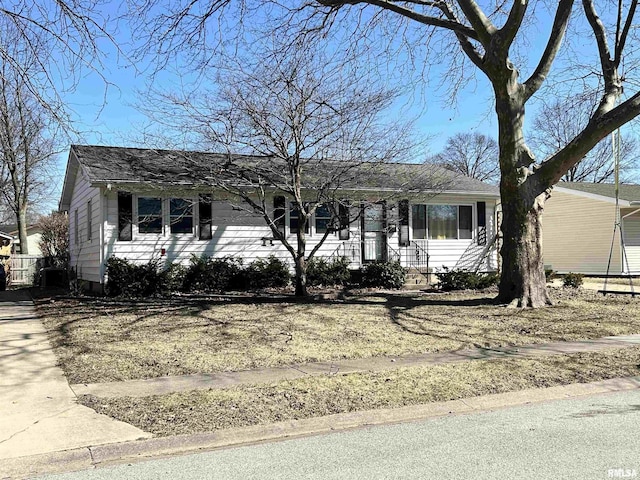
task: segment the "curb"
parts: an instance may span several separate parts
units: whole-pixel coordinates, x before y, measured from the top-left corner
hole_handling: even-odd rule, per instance
[[[584,384],[572,384],[541,389],[532,389],[389,409],[371,410],[330,415],[323,417],[286,421],[272,424],[236,428],[207,433],[156,438],[95,446],[31,456],[3,459],[0,474],[0,479],[27,478],[34,475],[83,470],[117,463],[134,462],[173,455],[191,454],[205,451],[299,438],[314,435],[319,435],[372,426],[387,425],[424,420],[452,415],[471,414],[536,403],[640,389],[640,376],[617,378]]]

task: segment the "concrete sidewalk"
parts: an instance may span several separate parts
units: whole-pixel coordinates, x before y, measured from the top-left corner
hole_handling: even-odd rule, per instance
[[[107,416],[98,414],[94,410],[77,404],[75,396],[57,362],[45,330],[35,311],[32,301],[27,290],[0,291],[0,388],[0,464],[5,459],[28,455],[43,454],[82,447],[147,438],[151,435],[125,423],[114,420]]]
[[[74,384],[70,386],[77,395],[89,394],[101,397],[119,397],[124,396],[139,397],[197,390],[220,389],[239,385],[277,382],[309,376],[346,374],[361,372],[378,372],[407,367],[415,367],[480,360],[515,358],[525,358],[586,352],[593,352],[611,348],[626,348],[640,345],[640,334],[606,337],[590,340],[567,342],[558,342],[501,348],[473,348],[454,351],[395,357],[380,357],[311,363],[233,372],[171,376],[147,379],[87,384]]]

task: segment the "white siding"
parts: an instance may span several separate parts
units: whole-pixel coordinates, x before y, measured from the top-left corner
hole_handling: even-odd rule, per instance
[[[497,269],[497,253],[495,244],[491,244],[496,232],[495,214],[496,210],[496,200],[489,198],[473,198],[454,196],[441,195],[423,202],[413,199],[411,204],[419,204],[423,203],[432,204],[465,205],[471,205],[473,217],[472,224],[472,239],[438,240],[431,239],[413,240],[413,220],[410,208],[410,239],[418,244],[422,249],[426,250],[429,256],[429,266],[437,270],[447,267],[473,270],[477,268],[481,271],[488,271]],[[486,201],[486,233],[487,245],[478,245],[478,218],[477,201]],[[483,261],[479,260],[484,257]]]
[[[99,188],[91,187],[85,175],[80,168],[76,177],[70,209],[70,266],[76,270],[78,278],[87,281],[100,282],[102,277],[102,271],[100,249],[100,237],[98,227],[101,222],[101,197]],[[87,224],[87,204],[91,199],[92,209],[92,231],[91,240],[88,239]],[[76,210],[78,212],[76,224],[75,214]],[[77,233],[78,242],[74,241]]]
[[[194,214],[194,232],[190,234],[171,234],[168,227],[168,201],[164,201],[163,213],[165,226],[160,234],[139,234],[135,220],[133,228],[133,241],[117,241],[118,212],[116,192],[110,192],[107,197],[108,203],[105,229],[106,259],[112,255],[138,262],[146,262],[153,258],[160,258],[164,248],[166,262],[187,264],[192,255],[200,256],[205,255],[218,258],[227,256],[240,257],[248,263],[258,258],[263,258],[272,255],[286,261],[290,261],[290,254],[280,242],[267,240],[272,237],[272,233],[262,217],[240,210],[223,200],[212,200],[212,240],[199,240],[197,234],[198,213],[196,196],[190,199],[195,203]],[[318,255],[331,255],[341,243],[337,234],[330,234],[319,251]],[[315,232],[315,225],[312,224],[310,233],[307,237],[307,251],[310,252],[322,235]],[[133,200],[134,220],[137,208],[135,194]],[[287,239],[295,245],[295,235],[290,234]],[[287,233],[288,229],[288,211],[287,213]]]
[[[133,224],[131,241],[118,241],[118,197],[116,191],[110,191],[102,198],[106,199],[104,226],[104,259],[114,256],[142,263],[154,258],[162,258],[167,263],[178,263],[187,264],[192,255],[218,257],[230,256],[243,258],[246,264],[258,258],[273,255],[291,264],[291,255],[278,240],[270,241],[272,234],[261,216],[249,213],[233,206],[226,200],[212,200],[212,240],[199,240],[197,230],[198,220],[197,195],[190,198],[194,203],[194,231],[190,234],[171,234],[169,228],[168,196],[164,195],[163,206],[164,232],[157,234],[140,234],[136,225],[137,205],[137,196],[133,194]],[[476,201],[487,201],[487,239],[491,240],[495,232],[494,214],[496,201],[492,198],[472,198],[439,196],[437,203],[473,205],[473,239],[466,240],[429,241],[430,265],[434,267],[448,266],[455,267],[465,253],[471,250],[477,254],[486,248],[477,246],[477,220]],[[340,255],[346,254],[352,261],[352,267],[359,267],[361,254],[359,207],[354,200],[350,216],[352,220],[349,240],[339,240],[338,233],[331,233],[317,252],[317,256],[329,256],[338,251]],[[312,220],[307,238],[307,254],[311,251],[323,236],[315,231],[315,222]],[[388,203],[388,215],[389,225],[397,222],[397,201]],[[397,230],[391,228],[387,240],[391,249],[399,251]],[[495,269],[495,251],[486,269]],[[295,249],[295,234],[289,234],[288,239]],[[289,212],[287,208],[286,220],[287,232],[289,232]],[[434,198],[422,201],[410,200],[416,203],[434,202]],[[86,223],[79,219],[80,226]],[[150,193],[146,196],[158,196]],[[268,200],[273,206],[273,199]]]

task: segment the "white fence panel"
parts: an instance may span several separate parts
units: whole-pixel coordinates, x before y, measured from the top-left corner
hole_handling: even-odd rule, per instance
[[[44,258],[36,255],[23,255],[13,254],[10,259],[10,285],[16,286],[21,285],[32,285],[36,269],[36,265],[39,259]]]

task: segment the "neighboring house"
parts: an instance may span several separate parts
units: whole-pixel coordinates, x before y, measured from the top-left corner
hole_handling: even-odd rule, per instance
[[[0,231],[0,262],[6,259],[11,255],[12,245],[14,239],[12,235],[1,230]]]
[[[40,227],[35,224],[27,226],[28,255],[33,256],[41,256],[42,254],[40,247],[40,243],[42,231]],[[16,224],[13,230],[9,231],[14,238],[14,253],[22,254],[23,250],[20,244],[17,226]]]
[[[562,182],[553,187],[552,196],[546,201],[543,219],[543,244],[545,265],[560,273],[572,272],[593,275],[605,275],[612,246],[610,274],[640,274],[640,185],[623,184],[619,186],[619,198],[621,225],[629,269],[622,256],[620,229],[613,233],[616,221],[615,186],[611,184]]]
[[[164,258],[166,262],[188,263],[192,255],[242,257],[246,262],[273,255],[291,263],[290,255],[278,240],[272,240],[272,233],[262,217],[239,209],[232,198],[207,183],[206,176],[212,165],[227,158],[219,154],[129,148],[73,145],[70,151],[59,209],[68,212],[70,221],[70,265],[91,289],[100,290],[105,281],[105,261],[114,256],[145,263],[153,258]],[[442,190],[402,195],[406,178],[427,178],[434,167],[428,165],[382,164],[377,175],[357,175],[341,184],[339,194],[351,201],[351,208],[342,213],[354,220],[348,227],[330,234],[316,255],[327,257],[342,255],[350,259],[352,269],[377,259],[398,259],[406,266],[439,268],[443,266],[474,269],[482,271],[495,270],[497,262],[493,240],[496,232],[495,210],[499,195],[496,187],[448,171],[446,186]],[[274,192],[268,204],[283,213],[280,227],[295,243],[296,213],[281,193]],[[327,219],[320,208],[311,220],[307,240],[307,252],[311,251],[326,228]],[[376,203],[363,203],[382,191],[394,194],[394,200]],[[253,157],[237,157],[251,162]]]
[[[27,238],[29,255],[36,256],[40,256],[42,255],[39,244],[41,237],[41,229],[36,224],[27,225]],[[12,253],[21,254],[22,250],[20,244],[17,224],[9,224],[7,225],[0,225],[0,229],[12,237]]]

